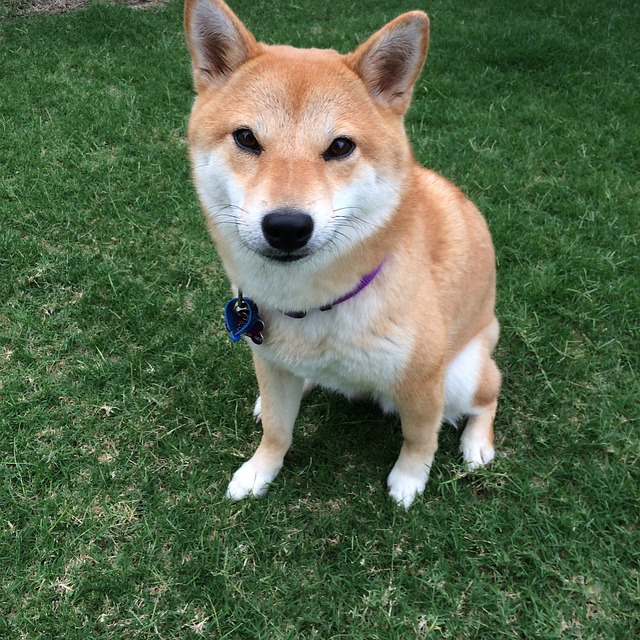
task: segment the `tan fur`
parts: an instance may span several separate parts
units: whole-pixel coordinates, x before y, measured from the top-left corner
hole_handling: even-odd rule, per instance
[[[263,494],[283,464],[306,378],[352,395],[369,394],[400,412],[404,441],[400,456],[388,480],[393,499],[407,506],[423,491],[437,446],[437,435],[449,403],[471,415],[461,442],[464,458],[472,469],[493,457],[493,424],[501,376],[490,355],[498,339],[498,323],[494,316],[495,290],[494,252],[486,223],[474,205],[450,182],[415,163],[403,126],[403,116],[428,49],[428,18],[419,11],[399,16],[348,56],[331,51],[260,45],[221,0],[185,0],[185,26],[194,67],[194,81],[197,93],[189,125],[189,143],[195,181],[212,235],[232,283],[257,302],[266,325],[264,345],[252,347],[261,397],[259,408],[265,433],[256,454],[236,472],[227,492],[233,498]],[[261,254],[260,222],[268,212],[290,207],[312,216],[319,249],[303,260],[281,264]],[[373,282],[357,296],[325,313],[317,310],[354,288],[362,276],[383,262],[383,268]],[[322,155],[334,139],[346,136],[356,143],[355,151],[346,159],[326,160]],[[233,142],[233,131],[249,128],[261,144],[261,153],[248,153]],[[290,319],[282,311],[309,310],[304,320]]]

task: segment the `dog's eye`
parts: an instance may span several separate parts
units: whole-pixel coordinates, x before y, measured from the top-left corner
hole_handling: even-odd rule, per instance
[[[233,137],[237,145],[243,150],[258,154],[262,153],[262,148],[252,131],[247,128],[242,128],[233,132]]]
[[[347,138],[341,137],[334,140],[322,155],[325,161],[336,159],[341,159],[345,158],[351,154],[355,148],[355,143]]]

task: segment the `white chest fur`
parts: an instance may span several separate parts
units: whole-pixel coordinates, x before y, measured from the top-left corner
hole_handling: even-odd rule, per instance
[[[413,339],[406,330],[384,321],[378,317],[369,291],[363,291],[355,298],[339,305],[328,311],[313,310],[303,319],[291,318],[277,311],[269,311],[262,314],[267,327],[265,344],[254,347],[262,357],[302,377],[328,388],[338,391],[349,397],[372,396],[386,409],[392,409],[391,390],[405,366],[411,353]]]

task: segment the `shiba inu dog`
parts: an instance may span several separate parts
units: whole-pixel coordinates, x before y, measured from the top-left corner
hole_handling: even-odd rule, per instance
[[[402,123],[415,83],[427,55],[429,18],[420,11],[407,12],[386,25],[351,53],[260,44],[222,0],[185,0],[185,26],[197,94],[190,118],[188,137],[194,181],[209,228],[232,285],[239,293],[226,307],[227,326],[234,341],[244,337],[251,345],[260,394],[254,411],[264,430],[257,452],[234,473],[226,494],[234,500],[264,494],[282,467],[304,392],[317,384],[353,397],[369,396],[400,416],[403,438],[400,454],[387,480],[390,497],[407,509],[424,490],[436,450],[441,422],[468,418],[461,439],[461,455],[471,470],[494,458],[493,424],[502,377],[491,356],[500,332],[494,313],[495,291],[494,250],[485,220],[473,204],[446,179],[416,164]]]

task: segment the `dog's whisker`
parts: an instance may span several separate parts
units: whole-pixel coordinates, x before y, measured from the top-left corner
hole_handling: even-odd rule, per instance
[[[394,193],[399,194],[400,190],[389,182],[378,176],[378,181],[390,188]]]

